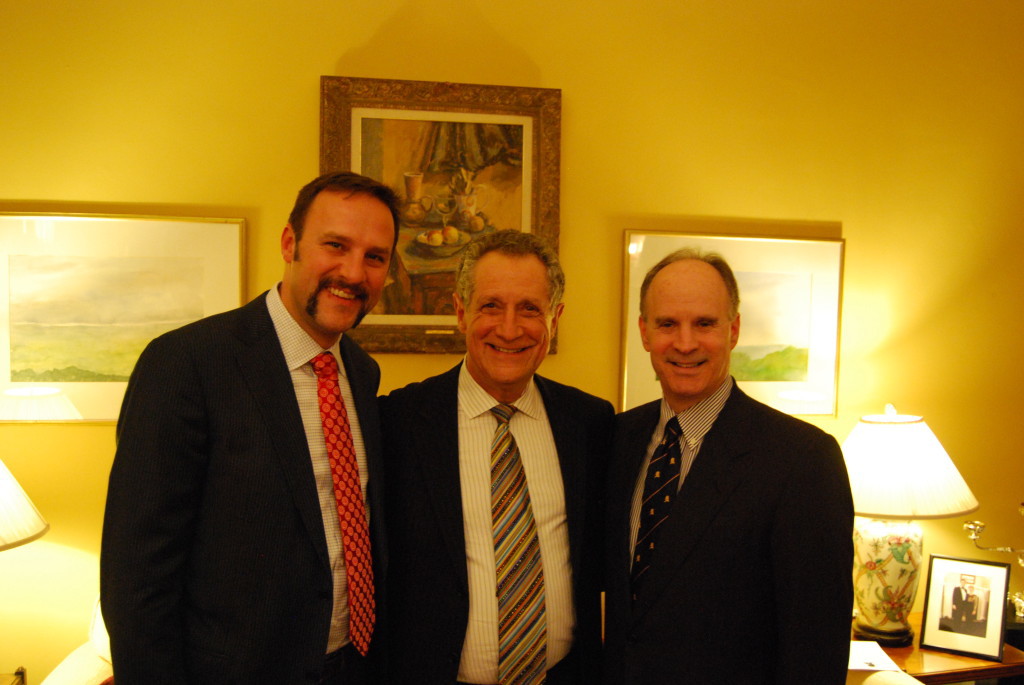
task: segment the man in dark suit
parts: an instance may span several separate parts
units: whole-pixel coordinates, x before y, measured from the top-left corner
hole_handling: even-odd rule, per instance
[[[506,231],[479,238],[467,247],[456,273],[455,307],[460,330],[466,334],[467,355],[463,363],[445,373],[396,391],[381,400],[381,415],[384,428],[389,536],[389,664],[395,685],[452,685],[457,682],[485,684],[592,683],[600,681],[600,593],[603,481],[613,410],[608,402],[534,374],[547,352],[563,307],[564,277],[554,252],[532,234]],[[501,544],[496,549],[494,511],[505,499],[491,473],[504,471],[501,460],[507,451],[493,449],[502,425],[495,405],[514,406],[506,420],[521,457],[536,534],[524,548],[539,544],[540,557],[518,558],[507,566],[542,568],[542,580],[520,582],[545,598],[543,609],[529,608],[527,598],[507,617],[506,610],[515,603],[505,599]],[[535,643],[510,637],[519,618],[529,618],[535,633],[544,631],[544,638]],[[522,652],[520,663],[512,665],[516,650]]]
[[[385,565],[380,486],[380,430],[375,397],[379,383],[379,365],[342,333],[356,325],[380,297],[396,241],[398,201],[393,191],[371,179],[345,172],[320,177],[301,189],[280,242],[285,271],[278,286],[236,310],[204,319],[154,339],[142,354],[129,382],[117,428],[117,448],[110,478],[101,552],[101,596],[117,685],[297,683],[364,683],[368,645],[375,634],[374,588],[378,605]],[[338,459],[318,402],[319,387],[347,408],[347,427],[334,434],[346,455]],[[336,501],[332,476],[347,483],[349,506]],[[341,373],[317,378],[311,359],[330,367],[334,358]],[[350,545],[348,530],[361,541]]]
[[[609,484],[609,559],[606,630],[606,684],[655,685],[845,683],[847,669],[852,599],[852,500],[845,466],[837,442],[819,429],[763,405],[739,391],[729,373],[729,357],[740,333],[739,293],[732,271],[720,256],[686,248],[668,256],[648,272],[641,288],[640,332],[663,390],[663,398],[618,415]]]
[[[953,630],[957,632],[963,632],[967,619],[969,604],[967,600],[968,595],[967,580],[962,577],[959,585],[954,589],[952,599],[952,620]]]

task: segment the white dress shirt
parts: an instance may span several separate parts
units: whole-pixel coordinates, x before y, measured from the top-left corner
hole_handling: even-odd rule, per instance
[[[490,409],[499,403],[472,378],[464,363],[460,372],[458,397],[459,461],[470,603],[469,618],[458,675],[458,681],[470,683],[498,683],[498,609],[491,504],[490,448],[497,422]],[[545,589],[545,613],[547,624],[547,669],[551,668],[566,655],[571,647],[575,619],[563,481],[553,436],[542,399],[532,379],[523,395],[513,403],[517,410],[510,420],[510,429],[518,446],[525,471],[541,552]]]
[[[310,361],[324,350],[299,325],[287,311],[275,286],[267,294],[267,305],[290,372],[306,435],[324,526],[333,579],[333,608],[327,649],[329,653],[349,643],[349,612],[347,602],[347,580],[336,500],[333,489],[333,481],[320,414],[317,392],[317,379]],[[329,350],[337,359],[340,391],[347,413],[360,476],[363,498],[365,503],[368,475],[365,447],[352,392],[341,357],[339,338]],[[369,506],[366,510],[369,519]]]

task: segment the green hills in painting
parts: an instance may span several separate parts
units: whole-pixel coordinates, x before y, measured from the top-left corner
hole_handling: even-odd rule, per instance
[[[75,366],[71,366],[60,369],[51,369],[46,371],[38,372],[31,369],[12,370],[11,377],[11,382],[124,382],[128,381],[128,376],[117,374],[110,374],[98,373],[82,369]]]
[[[756,357],[738,346],[731,354],[730,371],[737,381],[806,381],[808,368],[808,349],[791,346],[787,346]]]

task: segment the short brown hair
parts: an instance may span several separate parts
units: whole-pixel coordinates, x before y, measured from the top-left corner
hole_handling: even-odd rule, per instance
[[[301,239],[304,227],[304,221],[310,207],[317,195],[324,191],[347,193],[350,195],[363,194],[369,195],[377,199],[387,207],[393,218],[395,235],[392,249],[396,245],[400,223],[400,199],[394,190],[385,184],[368,177],[348,171],[323,174],[305,185],[299,192],[288,220],[294,232],[296,243]]]

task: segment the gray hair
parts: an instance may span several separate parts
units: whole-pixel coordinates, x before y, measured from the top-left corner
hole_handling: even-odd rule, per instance
[[[495,251],[508,256],[536,256],[546,268],[551,308],[556,307],[561,301],[565,286],[565,277],[554,249],[544,240],[536,235],[515,230],[503,230],[482,235],[473,240],[464,250],[455,272],[455,290],[462,302],[467,305],[471,299],[475,285],[475,270],[477,263],[485,254]]]
[[[730,317],[735,318],[739,311],[740,300],[738,284],[731,268],[723,256],[715,252],[705,252],[695,247],[684,247],[669,254],[652,267],[645,276],[640,289],[640,306],[641,316],[645,315],[645,298],[652,281],[661,270],[673,263],[686,260],[694,260],[706,263],[714,268],[721,276],[726,288],[730,303]]]

